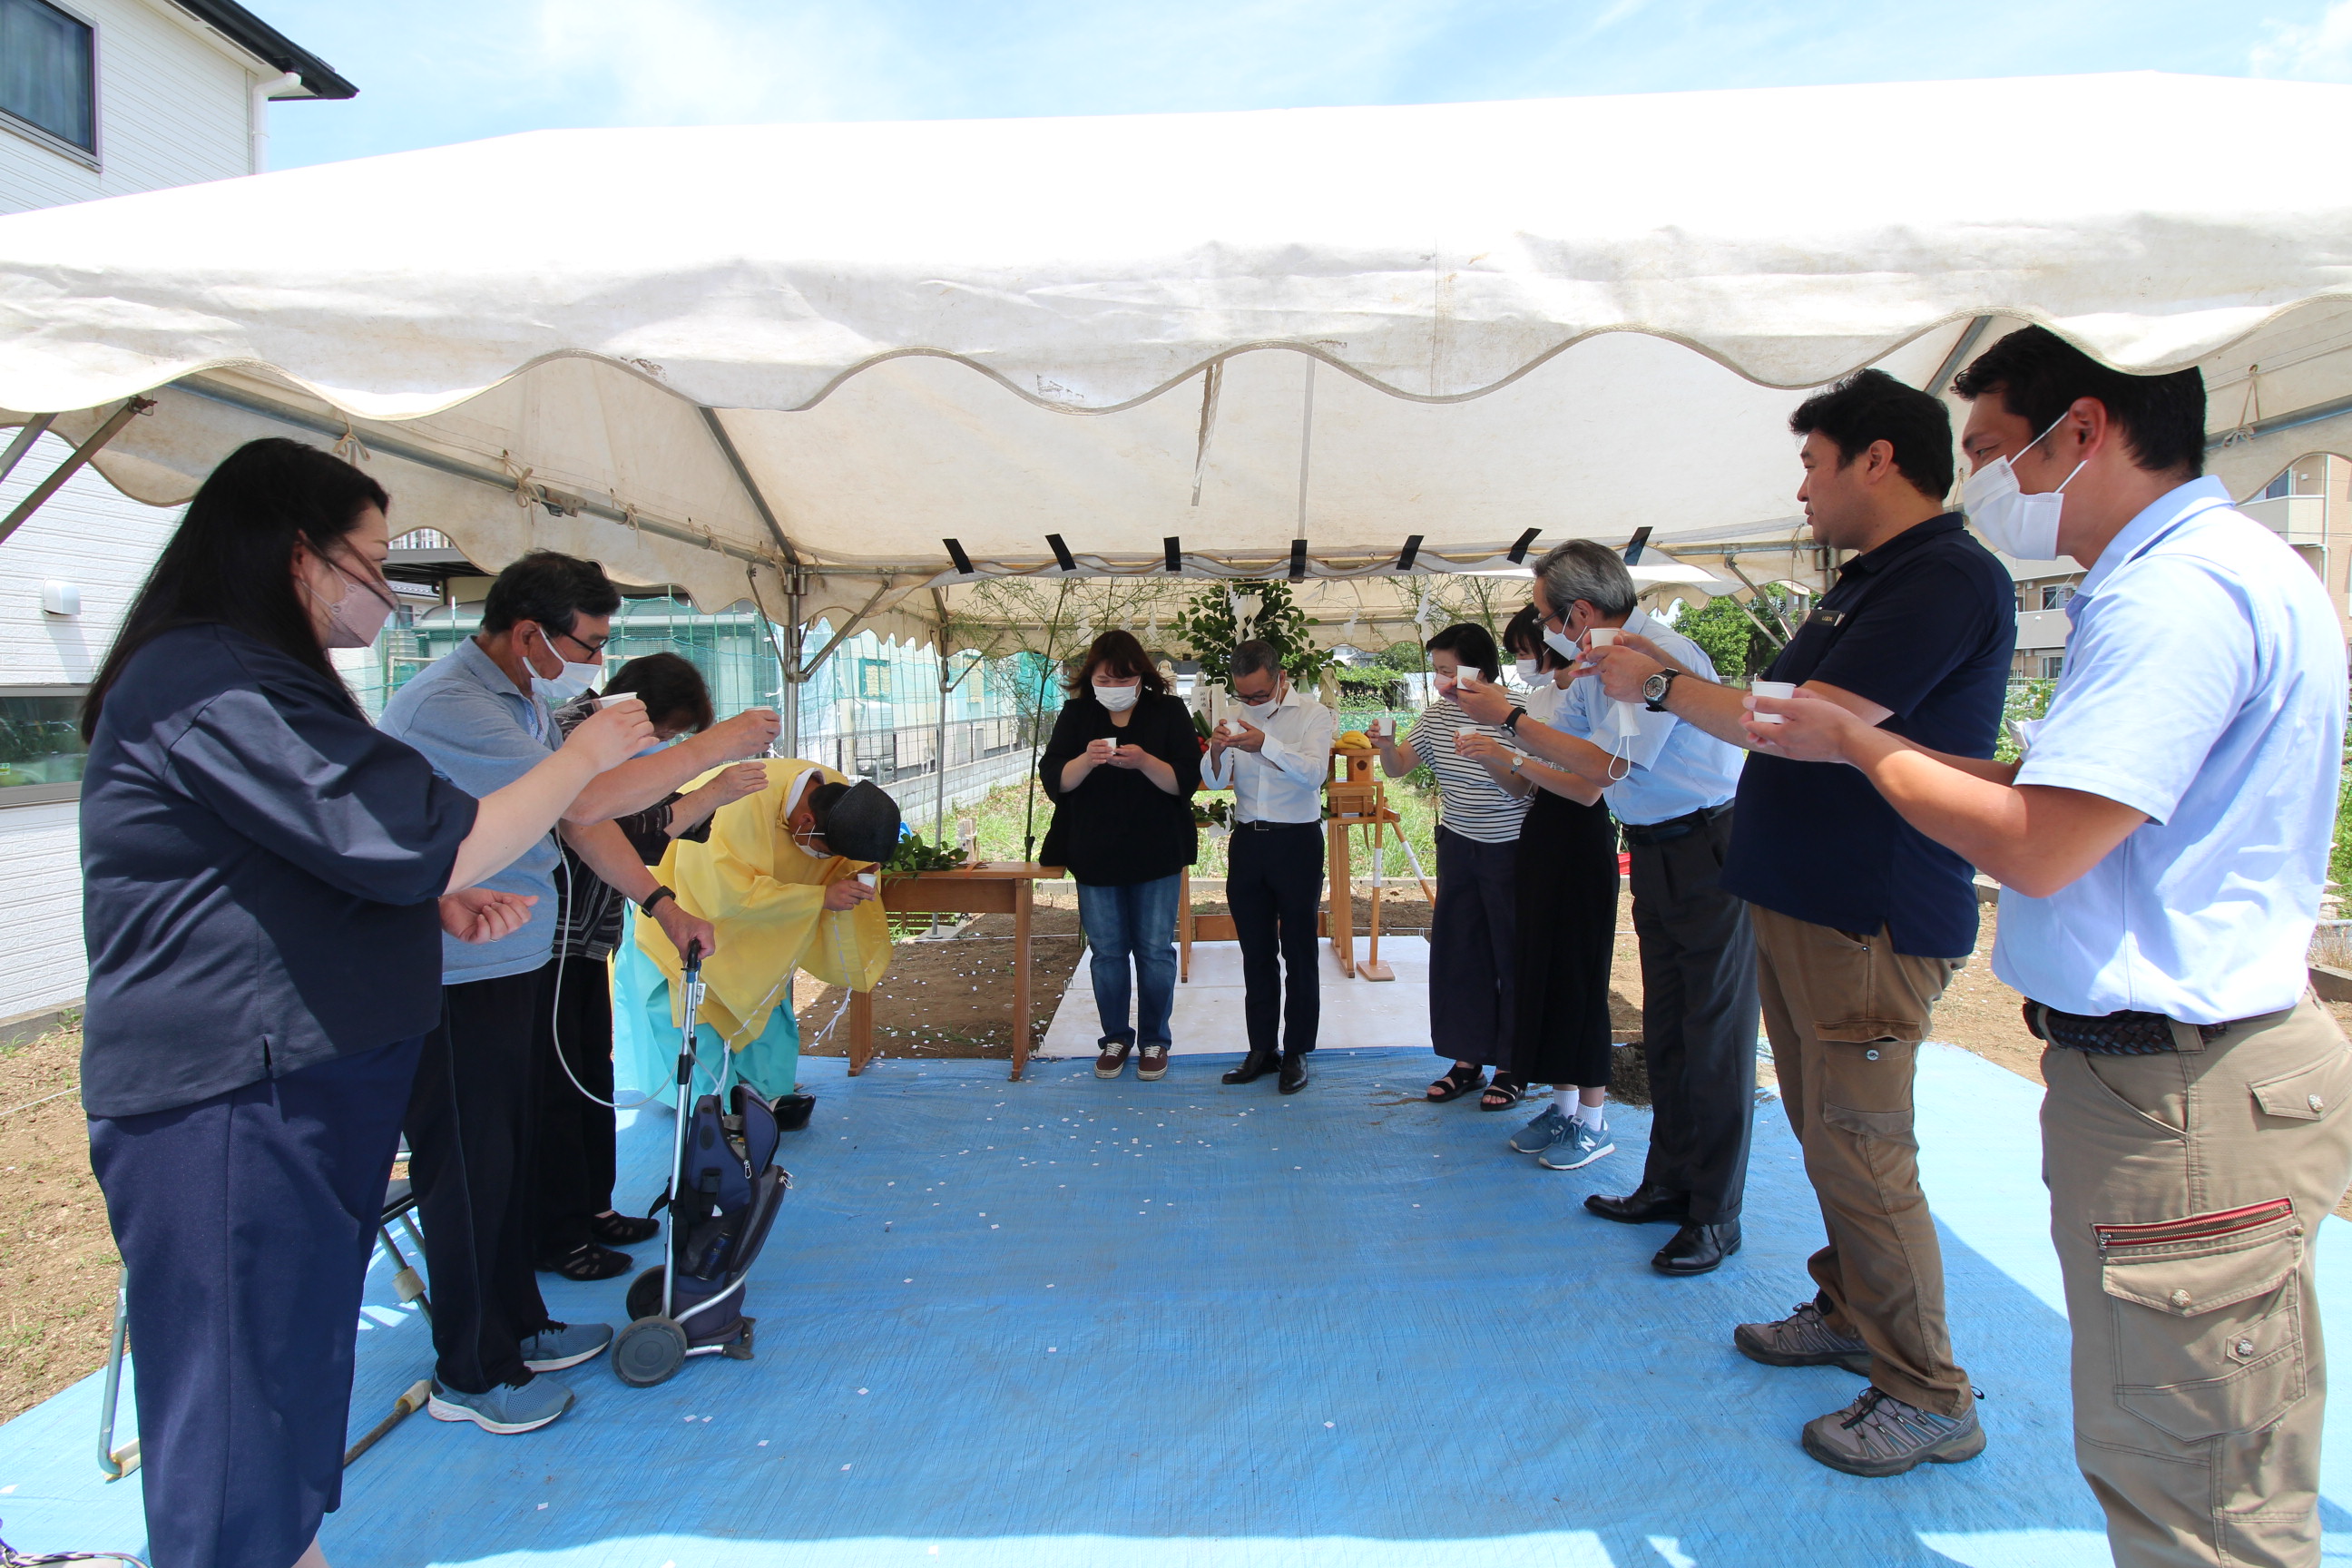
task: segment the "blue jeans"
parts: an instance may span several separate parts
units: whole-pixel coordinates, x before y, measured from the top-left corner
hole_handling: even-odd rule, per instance
[[[1079,915],[1091,953],[1091,977],[1105,1044],[1170,1045],[1170,1023],[1177,975],[1177,958],[1173,941],[1181,873],[1123,886],[1077,885]],[[1129,1026],[1131,958],[1139,994],[1135,1026]]]

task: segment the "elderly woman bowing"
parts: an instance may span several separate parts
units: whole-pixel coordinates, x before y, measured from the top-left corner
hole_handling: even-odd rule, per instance
[[[717,811],[707,843],[678,839],[667,851],[649,905],[669,896],[716,928],[720,950],[704,961],[705,1000],[698,1019],[698,1045],[732,1051],[736,1075],[770,1100],[794,1089],[800,1041],[791,998],[795,969],[852,990],[870,990],[887,969],[891,952],[887,923],[875,890],[857,876],[888,857],[899,839],[900,817],[897,803],[869,780],[854,783],[812,761],[771,760],[767,788]],[[634,1079],[647,1087],[667,1083],[676,1056],[680,954],[658,924],[640,919],[633,948],[625,948],[617,973]]]

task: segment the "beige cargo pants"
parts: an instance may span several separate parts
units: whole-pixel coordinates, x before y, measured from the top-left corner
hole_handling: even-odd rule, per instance
[[[1896,954],[1885,930],[1866,935],[1842,932],[1751,905],[1763,1016],[1784,1104],[1822,1211],[1829,1243],[1808,1261],[1828,1327],[1870,1346],[1873,1385],[1921,1409],[1955,1417],[1974,1403],[1968,1377],[1953,1360],[1947,1321],[1939,1240],[1919,1181],[1913,1095],[1916,1048],[1958,961]]]
[[[2105,1510],[2114,1560],[2123,1568],[2198,1564],[2317,1565],[2321,1556],[2316,1497],[2325,1372],[2312,1260],[2317,1228],[2352,1183],[2352,1051],[2329,1015],[2307,995],[2295,1008],[2245,1021],[2208,1043],[2177,1025],[2178,1053],[2109,1057],[2054,1047],[2045,1049],[2044,1166],[2073,1335],[2073,1390],[2077,1461]]]

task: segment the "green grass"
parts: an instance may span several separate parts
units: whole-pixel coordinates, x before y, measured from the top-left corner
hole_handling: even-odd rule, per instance
[[[2352,885],[2352,766],[2345,766],[2339,774],[2339,787],[2335,839],[2331,849],[2328,879],[2341,889]]]

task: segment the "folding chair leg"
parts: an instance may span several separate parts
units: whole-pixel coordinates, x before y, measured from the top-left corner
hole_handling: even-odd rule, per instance
[[[431,1308],[424,1282],[404,1255],[388,1225],[380,1227],[380,1239],[395,1265],[394,1285],[403,1303],[415,1301],[429,1322],[431,1316]],[[422,1245],[412,1226],[406,1226],[407,1215],[404,1215],[401,1219],[422,1252]]]
[[[118,1451],[112,1442],[119,1397],[122,1360],[128,1346],[127,1304],[127,1268],[120,1268],[106,1368],[106,1379],[101,1408],[98,1448],[100,1468],[109,1479],[119,1479],[139,1468],[141,1442],[136,1438]]]

